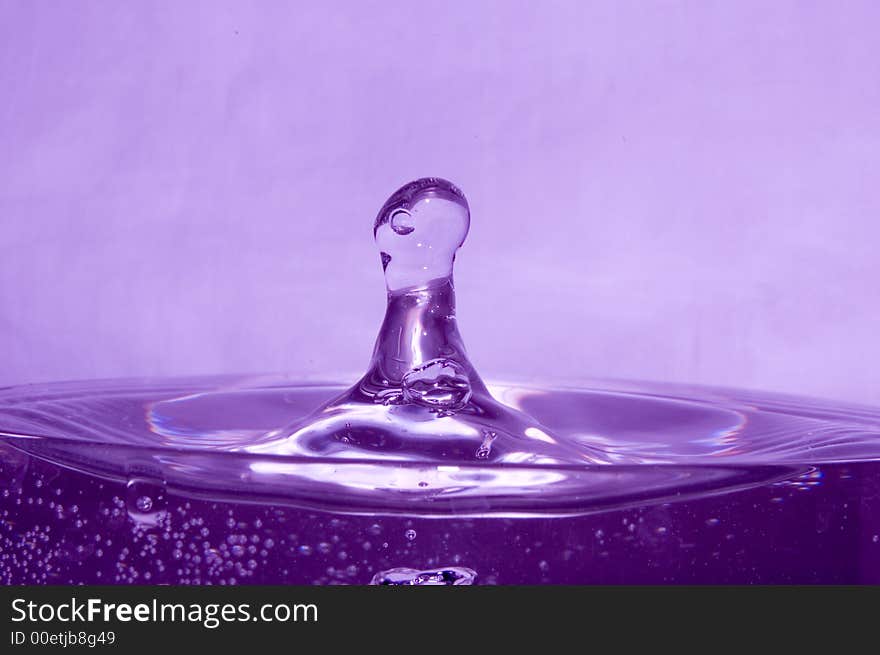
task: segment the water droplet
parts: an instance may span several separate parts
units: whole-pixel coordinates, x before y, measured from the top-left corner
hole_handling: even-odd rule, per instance
[[[487,459],[491,452],[492,443],[497,437],[497,433],[487,430],[483,431],[484,436],[483,441],[475,454],[477,459]]]
[[[412,541],[416,539],[417,534],[415,530],[411,529],[410,529],[405,532],[405,537],[408,541]]]
[[[439,178],[421,178],[402,187],[390,197],[378,214],[374,224],[374,236],[381,251],[389,256],[389,262],[385,266],[385,276],[390,291],[401,289],[422,286],[430,280],[451,276],[455,252],[463,244],[469,228],[470,218],[468,204],[463,194],[453,184]]]
[[[378,336],[369,369],[360,381],[332,401],[276,432],[279,438],[261,443],[254,452],[311,456],[351,456],[353,451],[370,460],[396,460],[409,458],[469,463],[476,459],[504,462],[506,456],[519,465],[533,461],[589,463],[584,445],[563,445],[536,420],[494,399],[470,362],[457,327],[452,272],[455,254],[467,235],[470,219],[468,204],[460,190],[440,178],[422,178],[399,188],[382,207],[374,223],[374,235],[380,252],[388,290],[386,314]],[[433,488],[434,480],[418,479],[413,483],[426,482]],[[396,487],[398,482],[388,482],[387,487]]]

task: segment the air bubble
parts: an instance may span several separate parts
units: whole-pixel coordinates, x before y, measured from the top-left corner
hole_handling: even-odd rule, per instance
[[[377,573],[371,580],[370,585],[395,586],[460,586],[473,585],[478,574],[472,569],[464,567],[447,567],[433,570],[420,570],[409,568],[395,568]]]
[[[451,359],[439,358],[427,362],[409,371],[403,378],[403,397],[405,401],[433,409],[452,410],[463,407],[471,397],[472,391],[465,368]]]
[[[128,516],[140,527],[156,527],[166,515],[166,491],[164,482],[158,479],[143,477],[131,477],[127,483],[125,505]]]
[[[397,235],[406,235],[410,234],[415,230],[413,218],[411,213],[404,209],[397,209],[391,214],[390,223],[392,228]]]

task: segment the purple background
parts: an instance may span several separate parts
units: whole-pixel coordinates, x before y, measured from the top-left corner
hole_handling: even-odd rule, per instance
[[[229,372],[358,373],[364,368],[384,309],[383,279],[369,228],[387,194],[410,178],[437,174],[460,184],[472,203],[472,231],[457,263],[460,324],[474,361],[487,378],[610,376],[698,382],[775,389],[880,403],[880,169],[880,2],[314,2],[0,2],[0,383],[98,377]]]

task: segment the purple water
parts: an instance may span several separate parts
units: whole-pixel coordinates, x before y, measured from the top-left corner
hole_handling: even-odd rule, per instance
[[[497,464],[477,460],[453,466],[439,463],[254,454],[237,449],[262,432],[339,394],[340,387],[292,385],[284,380],[226,379],[45,385],[4,390],[0,397],[3,437],[0,447],[0,579],[5,583],[369,583],[377,574],[404,567],[420,571],[472,568],[478,583],[697,582],[880,582],[880,466],[877,462],[880,411],[741,392],[605,383],[569,390],[491,387],[500,398],[535,416],[559,438],[587,439],[609,462],[590,465]]]
[[[277,378],[223,378],[62,383],[0,390],[0,580],[7,583],[332,584],[684,583],[880,582],[880,410],[770,394],[655,384],[581,380],[577,385],[484,384],[469,360],[456,325],[452,266],[471,220],[464,195],[450,183],[430,177],[402,187],[382,208],[373,227],[388,285],[388,308],[367,373],[353,386]]]

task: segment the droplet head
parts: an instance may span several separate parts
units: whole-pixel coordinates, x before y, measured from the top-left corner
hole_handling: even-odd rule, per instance
[[[385,203],[376,218],[374,225],[374,236],[380,251],[387,287],[391,291],[423,287],[430,281],[451,276],[455,254],[466,238],[470,222],[469,208],[464,194],[453,184],[440,178],[423,178],[409,183],[397,190]]]

